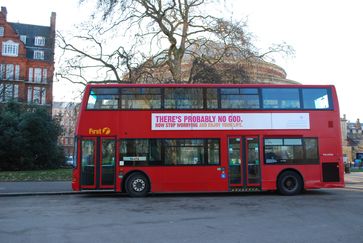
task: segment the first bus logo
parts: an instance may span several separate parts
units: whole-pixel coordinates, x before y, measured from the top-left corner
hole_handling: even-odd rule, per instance
[[[95,129],[91,128],[90,127],[88,131],[89,135],[109,135],[111,133],[111,129],[109,127],[105,127],[103,128]]]

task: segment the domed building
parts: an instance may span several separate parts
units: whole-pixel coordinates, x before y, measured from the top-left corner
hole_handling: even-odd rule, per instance
[[[184,56],[181,68],[181,83],[259,83],[282,84],[298,84],[300,83],[286,78],[287,74],[283,68],[275,64],[268,62],[256,57],[243,57],[242,54],[230,52],[231,53],[224,53],[222,48],[213,46],[207,50],[199,49],[188,50]],[[161,55],[151,58],[142,64],[137,68],[133,69],[132,72],[124,76],[124,80],[134,83],[174,83],[172,75],[166,62],[166,53],[165,56]],[[188,54],[193,53],[194,55]]]

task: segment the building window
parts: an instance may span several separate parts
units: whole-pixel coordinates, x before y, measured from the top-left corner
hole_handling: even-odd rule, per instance
[[[42,79],[43,83],[47,83],[47,69],[45,69],[47,68],[43,69],[43,74]]]
[[[20,80],[20,65],[15,65],[15,80],[18,80],[16,81]]]
[[[25,44],[26,44],[27,36],[25,35],[20,35],[20,40]]]
[[[34,68],[34,82],[37,83],[41,83],[42,77],[42,69],[40,68]]]
[[[44,60],[44,51],[35,50],[34,53],[34,54],[33,58],[37,60]]]
[[[28,87],[28,93],[27,100],[29,104],[40,104],[45,105],[46,103],[46,89],[43,87]]]
[[[4,36],[4,27],[2,26],[0,26],[0,36]]]
[[[0,64],[0,80],[19,80],[20,78],[20,65],[8,64]]]
[[[18,84],[4,84],[4,83],[0,85],[0,101],[4,101],[17,100],[18,98],[19,92],[19,88]]]
[[[14,78],[14,65],[12,64],[7,64],[6,67],[6,80],[13,80]]]
[[[44,46],[45,44],[45,37],[40,36],[36,36],[35,39],[34,45],[37,46]]]
[[[47,83],[47,70],[45,67],[44,69],[40,68],[29,68],[29,75],[28,80],[29,82],[42,83]]]
[[[29,82],[32,82],[33,80],[33,68],[29,68],[29,77],[28,78]]]
[[[3,80],[5,76],[6,71],[5,67],[6,69],[6,65],[4,64],[0,64],[0,80]]]
[[[3,42],[2,45],[2,55],[5,56],[18,56],[18,54],[19,44],[14,42],[10,40],[9,41]]]

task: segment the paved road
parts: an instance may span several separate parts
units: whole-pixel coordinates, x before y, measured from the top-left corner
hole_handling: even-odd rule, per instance
[[[154,242],[160,243],[187,242],[247,242],[251,243],[256,242],[305,242],[310,243],[319,242],[363,242],[363,180],[362,173],[353,173],[347,176],[347,187],[343,189],[325,189],[309,191],[301,195],[290,197],[280,196],[274,193],[209,194],[155,194],[145,198],[130,198],[124,195],[99,193],[93,194],[49,195],[20,197],[0,197],[0,242],[27,242],[31,243],[64,242],[121,242],[125,243]],[[43,183],[33,183],[23,184],[15,184],[23,189],[27,185],[32,185],[38,190],[47,190]],[[53,184],[53,192],[57,188],[62,191],[69,188],[68,182]],[[1,183],[0,187],[8,185]]]
[[[363,222],[362,218],[363,206],[363,191],[348,189],[313,190],[302,195],[291,197],[280,196],[272,193],[212,194],[179,194],[155,195],[145,198],[130,198],[122,195],[108,194],[81,194],[42,196],[12,197],[0,197],[0,242],[54,243],[59,242],[120,242],[125,243],[154,242],[158,243],[189,242],[207,243],[222,242],[275,242],[282,243],[286,242],[307,243],[363,242]]]
[[[53,193],[72,192],[71,183],[70,181],[57,181],[53,182],[0,182],[0,195],[12,194],[31,193],[38,193],[36,192],[45,193]],[[363,190],[363,172],[353,172],[355,173],[345,174],[346,188],[351,189]]]

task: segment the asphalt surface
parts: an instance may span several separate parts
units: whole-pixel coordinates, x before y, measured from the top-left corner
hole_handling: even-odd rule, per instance
[[[67,194],[74,193],[72,190],[70,181],[49,181],[47,182],[0,182],[0,196],[23,195],[46,194],[46,195],[53,194]],[[345,174],[346,189],[363,190],[363,172],[352,172],[354,173]]]
[[[154,194],[145,198],[130,198],[124,195],[112,193],[97,193],[60,195],[24,196],[10,196],[0,198],[0,242],[8,243],[58,243],[74,243],[112,242],[133,243],[171,243],[175,242],[218,243],[222,242],[275,243],[324,243],[363,242],[363,222],[362,218],[363,204],[363,190],[357,189],[323,189],[308,191],[300,195],[290,197],[280,196],[275,193],[239,193]]]

